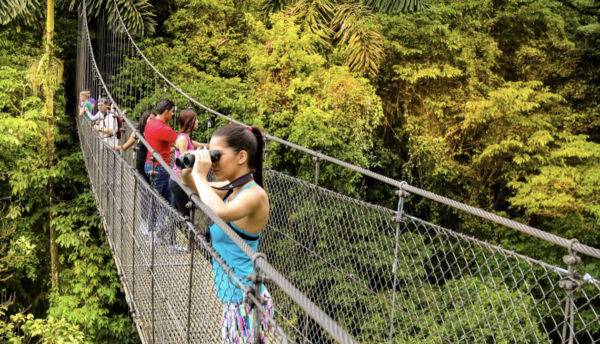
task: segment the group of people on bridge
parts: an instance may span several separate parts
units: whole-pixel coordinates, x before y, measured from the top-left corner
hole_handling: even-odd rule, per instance
[[[192,131],[198,128],[198,119],[195,111],[188,109],[182,110],[178,118],[179,132],[175,132],[168,124],[175,112],[175,104],[166,98],[157,103],[156,111],[148,110],[142,113],[137,128],[150,147],[160,155],[166,164],[170,165],[173,150],[175,159],[187,155],[194,156],[194,164],[190,168],[180,169],[175,165],[172,170],[180,177],[181,181],[199,195],[200,199],[223,220],[251,247],[257,252],[260,235],[269,217],[269,198],[264,189],[263,168],[263,131],[257,127],[247,127],[232,123],[223,126],[214,132],[208,144],[191,140]],[[160,164],[145,144],[133,133],[123,145],[119,145],[120,122],[109,101],[103,97],[96,102],[91,96],[89,91],[81,91],[78,116],[85,118],[109,146],[117,150],[126,150],[136,144],[138,148],[135,157],[137,171],[156,191],[184,216],[189,216],[190,211],[186,206],[190,198],[169,173],[166,166]],[[243,301],[245,286],[234,285],[221,265],[213,258],[213,277],[216,288],[216,297],[224,303],[221,324],[222,343],[227,344],[232,343],[254,343],[255,331],[253,320],[253,309]],[[250,283],[245,277],[254,273],[254,268],[250,258],[233,242],[216,223],[209,228],[214,249],[243,283]],[[170,248],[169,252],[186,252],[186,248],[177,245],[175,240],[161,241],[156,233],[168,231],[165,219],[156,218],[157,214],[150,209],[148,225],[144,231],[150,245],[168,244]],[[263,317],[258,333],[261,343],[267,343],[268,327]],[[265,309],[272,315],[273,301],[263,285],[261,292],[266,302]],[[210,169],[218,182],[209,182],[208,177]],[[169,238],[175,238],[175,228],[171,228]]]

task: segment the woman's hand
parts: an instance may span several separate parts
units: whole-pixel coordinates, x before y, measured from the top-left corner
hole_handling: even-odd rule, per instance
[[[205,149],[185,152],[194,155],[195,161],[192,171],[193,174],[206,178],[210,169],[212,166],[212,162],[209,151],[205,147]]]

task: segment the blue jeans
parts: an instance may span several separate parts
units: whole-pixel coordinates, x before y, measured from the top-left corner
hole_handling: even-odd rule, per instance
[[[157,190],[160,195],[167,200],[170,205],[172,194],[168,186],[170,176],[163,166],[155,165],[155,170],[158,174],[154,178],[154,189]],[[151,229],[162,225],[165,216],[158,213],[162,212],[156,207],[155,200],[153,199],[149,209],[149,229]],[[144,167],[145,173],[152,182],[152,176],[149,174],[152,170],[152,163],[146,163]],[[154,217],[151,216],[153,213],[154,208],[157,208],[154,212]]]

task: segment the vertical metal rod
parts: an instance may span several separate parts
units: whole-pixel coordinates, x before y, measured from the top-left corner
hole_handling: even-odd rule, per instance
[[[132,232],[132,243],[133,247],[132,254],[132,266],[133,270],[132,275],[132,299],[135,300],[135,259],[136,241],[135,243],[136,223],[136,207],[138,190],[137,185],[137,178],[134,177],[134,182],[133,205],[133,209]]]
[[[206,112],[207,129],[207,143],[210,143],[210,129],[212,125],[211,123],[211,119],[208,111],[206,109],[205,114]]]
[[[320,163],[321,159],[317,156],[313,157],[313,159],[316,163],[315,170],[315,186],[318,187],[319,181],[320,167]],[[317,153],[319,153],[318,151]]]
[[[195,235],[190,225],[188,230],[190,245],[191,256],[190,261],[190,271],[189,276],[188,295],[188,299],[187,322],[187,343],[191,343],[191,336],[190,332],[191,320],[191,313],[192,295],[193,277],[194,263],[195,241]],[[190,212],[191,218],[193,220],[195,210],[192,204],[192,208]],[[187,228],[187,222],[186,225]]]
[[[265,169],[269,170],[269,151],[270,153],[269,144],[269,140],[265,133],[264,138],[264,150],[263,148],[264,156],[264,163]]]
[[[104,181],[105,187],[101,187],[100,189],[105,191],[106,193],[106,202],[104,207],[105,214],[104,218],[105,226],[105,233],[106,235],[108,221],[107,217],[108,211],[109,194],[108,187],[108,181]],[[102,153],[103,161],[103,168],[102,179],[106,179],[105,178],[108,172],[108,165],[105,147],[102,145],[102,141],[100,139],[100,145]]]
[[[113,239],[113,245],[115,244],[114,242],[114,238],[115,234],[114,233],[116,230],[115,221],[116,213],[117,213],[116,209],[115,209],[118,204],[117,205],[117,200],[113,198],[112,215],[112,221],[111,232]],[[112,164],[113,177],[116,175],[116,151],[115,151],[111,148],[110,152],[113,157],[113,166]],[[111,178],[113,186],[112,191],[114,196],[116,193],[116,188],[117,178]]]
[[[124,162],[122,158],[121,161],[121,170],[120,175],[121,179],[120,190],[120,215],[121,213],[120,220],[121,218],[120,225],[120,232],[119,230],[120,238],[120,242],[118,246],[119,250],[122,252],[123,250],[122,245],[123,229],[124,225],[123,220],[124,216],[123,205],[123,190],[124,178],[123,174],[124,168]],[[116,237],[112,240],[116,241]]]
[[[394,314],[395,310],[396,290],[397,282],[397,270],[398,258],[399,242],[400,228],[403,211],[403,207],[404,199],[407,195],[405,191],[402,188],[402,183],[397,193],[399,197],[397,210],[397,214],[395,218],[396,223],[395,244],[394,257],[394,261],[392,269],[393,279],[393,288],[392,307],[390,319],[389,342],[390,344],[394,343],[393,342]]]
[[[154,214],[156,210],[154,193],[152,192],[151,201],[152,199],[151,208],[150,220],[151,226],[150,225],[151,233],[151,263],[150,267],[151,275],[150,277],[151,281],[151,304],[152,326],[152,343],[155,343],[155,309],[154,280],[153,276],[154,270],[155,248],[154,235],[155,235],[154,224]],[[155,189],[155,167],[154,158],[152,155],[151,160],[152,164],[151,175],[151,183],[152,189]]]
[[[255,302],[253,311],[254,323],[254,338],[253,344],[259,344],[262,342],[260,338],[260,334],[262,314],[261,310],[262,304],[258,303],[257,305]],[[255,268],[255,272],[256,280],[254,294],[255,294],[255,298],[259,301],[263,300],[262,299],[261,291],[262,287],[259,270]]]
[[[178,95],[176,90],[174,90],[174,105],[175,103],[174,112],[174,123],[173,128],[177,128],[178,122],[178,118],[177,114],[178,108]]]

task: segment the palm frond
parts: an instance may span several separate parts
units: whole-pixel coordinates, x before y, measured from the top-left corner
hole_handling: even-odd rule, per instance
[[[339,39],[344,44],[347,40],[350,33],[356,25],[365,20],[373,17],[369,7],[357,4],[343,4],[335,7],[335,15],[331,23],[332,30],[337,31],[333,39]]]
[[[370,24],[374,18],[372,11],[367,6],[353,3],[340,5],[335,8],[335,15],[331,23],[331,28],[335,32],[334,39],[338,40],[342,44],[348,42],[347,51],[348,55],[346,63],[352,70],[358,72],[362,75],[376,75],[378,71],[378,66],[383,54],[383,37],[379,31]]]
[[[363,27],[358,27],[350,38],[348,45],[348,58],[346,64],[354,71],[358,71],[362,76],[366,75],[375,76],[378,72],[378,66],[383,54],[383,36],[376,30]]]
[[[287,14],[291,16],[296,24],[300,26],[302,32],[314,35],[316,43],[324,47],[329,46],[332,33],[329,24],[333,16],[333,6],[329,0],[302,0],[298,2],[287,11]]]
[[[293,4],[298,1],[296,0],[263,0],[261,7],[262,12],[266,15],[278,12],[284,9],[288,6]]]
[[[28,26],[33,21],[42,17],[42,15],[39,0],[0,0],[0,25],[5,25],[14,20],[20,20]]]
[[[134,35],[139,36],[147,35],[153,33],[157,24],[154,18],[153,7],[148,0],[116,0],[117,7],[129,32]],[[86,0],[86,6],[88,10],[88,14],[94,17],[103,18],[107,23],[111,29],[117,29],[120,27],[119,20],[116,10],[114,0]],[[76,8],[80,10],[82,7],[81,2],[77,0],[71,0],[70,9],[72,10]]]
[[[365,4],[371,7],[379,12],[388,14],[396,12],[413,12],[425,10],[429,8],[429,5],[421,0],[360,0]]]
[[[51,89],[54,89],[61,83],[64,70],[64,65],[60,60],[53,56],[44,53],[40,60],[33,61],[30,65],[26,77],[32,90],[34,95],[37,96],[39,89],[44,85]],[[46,74],[45,68],[49,68]]]

